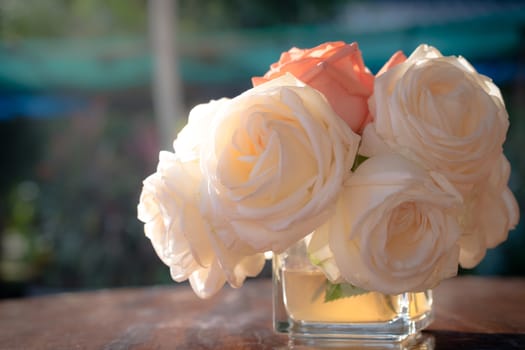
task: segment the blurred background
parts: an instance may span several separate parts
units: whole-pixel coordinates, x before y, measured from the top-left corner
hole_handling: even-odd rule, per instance
[[[170,283],[169,271],[156,256],[135,214],[143,179],[156,170],[159,149],[168,149],[177,130],[184,125],[188,111],[193,105],[224,96],[232,97],[251,87],[250,78],[264,73],[282,52],[293,46],[308,48],[326,41],[359,42],[367,66],[374,72],[399,48],[410,54],[420,42],[434,45],[446,55],[463,55],[482,73],[492,77],[502,90],[512,120],[504,150],[512,165],[510,185],[521,206],[525,205],[525,1],[411,1],[245,0],[0,0],[0,297],[28,296],[63,291]],[[460,272],[488,275],[525,275],[525,233],[521,223],[506,242],[489,252],[477,269]]]

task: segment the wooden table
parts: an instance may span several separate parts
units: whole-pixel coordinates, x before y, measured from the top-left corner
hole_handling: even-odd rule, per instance
[[[226,288],[211,300],[198,300],[188,286],[155,287],[151,288],[104,290],[86,293],[72,293],[25,299],[0,301],[0,349],[160,349],[287,349],[287,337],[273,333],[271,326],[271,282],[267,280],[248,281],[239,291]],[[434,349],[525,349],[525,279],[512,279],[464,277],[445,281],[434,291],[436,320],[424,336],[428,344],[417,349],[430,349],[434,343]]]

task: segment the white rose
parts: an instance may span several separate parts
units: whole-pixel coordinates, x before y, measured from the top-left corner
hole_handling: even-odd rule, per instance
[[[240,287],[247,276],[253,276],[259,273],[264,263],[264,257],[260,254],[247,256],[228,251],[210,230],[209,225],[202,216],[199,209],[200,188],[203,183],[198,161],[182,161],[173,153],[161,152],[157,172],[145,179],[138,207],[138,218],[144,222],[145,235],[150,239],[155,250],[162,261],[169,266],[172,278],[179,282],[189,279],[192,288],[199,297],[206,298],[216,293],[227,280],[234,287]],[[192,154],[183,152],[182,158],[192,159]],[[187,127],[185,132],[190,132],[191,127]]]
[[[369,156],[381,152],[385,147],[379,141],[383,141],[387,148],[417,162],[428,169],[442,173],[454,184],[472,184],[486,178],[502,152],[502,147],[508,127],[508,116],[500,92],[488,77],[478,74],[472,66],[462,57],[443,57],[439,51],[426,45],[420,45],[406,61],[397,65],[375,79],[374,93],[369,100],[370,111],[374,118],[374,122],[368,125],[363,135],[363,145],[361,153]]]
[[[207,103],[197,105],[190,111],[187,124],[178,134],[176,139],[174,140],[173,145],[177,158],[184,162],[195,161],[199,162],[201,157],[201,148],[208,138],[209,127],[214,113],[223,108],[228,104],[229,98],[222,98],[218,100],[212,100]]]
[[[271,250],[280,252],[321,225],[333,211],[335,201],[344,181],[350,174],[360,139],[333,110],[322,94],[290,75],[286,75],[256,87],[231,100],[228,104],[214,113],[207,138],[201,149],[201,168],[208,183],[209,202],[203,204],[203,209],[213,222],[213,228],[227,247],[243,242],[248,243],[257,253]]]
[[[473,188],[465,198],[465,213],[463,219],[464,232],[459,242],[461,247],[460,260],[462,267],[469,268],[474,267],[484,258],[487,248],[493,248],[507,239],[508,231],[516,226],[519,220],[519,208],[514,196],[507,185],[510,174],[510,165],[505,156],[501,155],[499,160],[495,163],[488,179],[474,185]]]
[[[369,159],[359,166],[352,177],[348,180],[339,200],[335,215],[314,233],[309,248],[311,256],[327,273],[327,278],[339,282],[343,280],[367,290],[391,294],[412,291],[422,291],[435,286],[443,279],[456,275],[459,255],[458,241],[461,231],[457,218],[457,211],[461,203],[461,196],[443,175],[427,171],[399,155],[393,154],[384,154]]]

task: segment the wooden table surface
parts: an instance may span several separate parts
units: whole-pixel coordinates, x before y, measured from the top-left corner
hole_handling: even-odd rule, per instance
[[[271,280],[254,280],[248,282],[239,290],[226,288],[211,300],[199,300],[187,285],[179,286],[106,290],[84,293],[72,293],[16,300],[5,300],[0,302],[0,349],[136,349],[288,349],[287,337],[273,333],[271,323]],[[463,277],[444,281],[434,292],[436,318],[431,327],[423,333],[425,344],[413,347],[417,349],[525,349],[525,279],[514,279]]]

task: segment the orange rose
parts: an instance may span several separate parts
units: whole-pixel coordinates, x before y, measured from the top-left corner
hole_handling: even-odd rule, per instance
[[[397,52],[392,55],[392,56],[385,64],[376,75],[376,77],[377,77],[384,73],[395,66],[406,61],[407,59],[406,55],[401,51],[397,51]]]
[[[269,71],[262,77],[256,77],[252,78],[253,85],[255,86],[283,75],[288,72],[300,80],[323,93],[334,110],[350,127],[354,132],[360,132],[370,120],[367,102],[368,98],[373,92],[374,77],[365,66],[357,43],[347,44],[343,42],[328,42],[311,49],[303,49],[294,48],[282,54],[279,61],[271,65]]]

